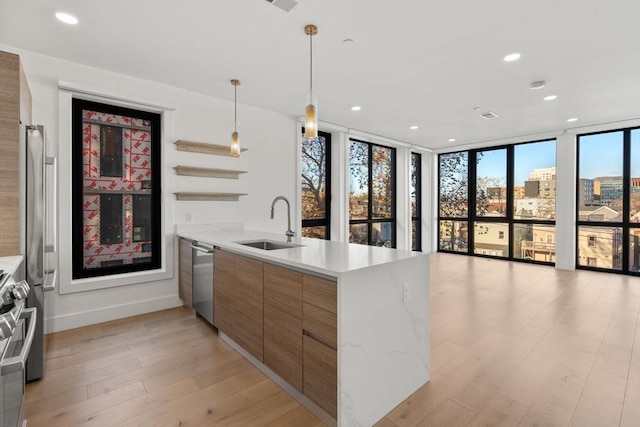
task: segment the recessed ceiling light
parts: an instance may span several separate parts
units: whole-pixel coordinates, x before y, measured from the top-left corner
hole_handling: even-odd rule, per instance
[[[567,122],[574,122],[578,120],[577,118],[571,118],[567,119]]]
[[[557,97],[557,95],[550,95],[543,98],[545,99],[543,100],[548,101],[555,100]]]
[[[452,138],[448,139],[448,142],[454,142],[457,140],[455,138]]]
[[[521,55],[518,53],[513,53],[503,57],[504,61],[509,62],[515,61],[519,59]]]
[[[417,130],[419,127],[415,125],[413,125],[409,127],[411,128],[409,129],[413,130]]]
[[[352,106],[351,109],[353,111],[359,111],[361,110],[361,106]]]
[[[76,25],[78,22],[78,18],[73,15],[63,12],[56,12],[55,15],[57,19],[64,23],[71,25]]]

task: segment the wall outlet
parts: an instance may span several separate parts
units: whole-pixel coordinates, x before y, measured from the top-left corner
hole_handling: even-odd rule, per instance
[[[409,298],[409,283],[404,283],[403,286],[403,303],[404,303],[408,302]]]
[[[186,222],[188,223],[192,222],[192,212],[186,212]]]

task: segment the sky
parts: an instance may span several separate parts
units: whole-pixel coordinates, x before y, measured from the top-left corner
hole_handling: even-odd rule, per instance
[[[522,144],[515,146],[515,162],[514,166],[515,180],[515,185],[523,185],[534,168],[544,168],[556,166],[555,154],[556,150],[555,140],[536,143]],[[483,151],[484,155],[477,167],[477,172],[478,176],[484,176],[501,177],[503,180],[502,186],[506,184],[506,148],[505,149]]]

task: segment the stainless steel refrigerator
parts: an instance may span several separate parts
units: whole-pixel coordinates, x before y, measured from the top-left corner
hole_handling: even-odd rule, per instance
[[[25,196],[23,216],[24,220],[24,246],[23,250],[24,258],[25,277],[31,288],[27,301],[27,307],[36,307],[37,313],[35,333],[26,366],[26,380],[29,381],[41,378],[44,372],[46,342],[44,334],[45,302],[45,291],[53,290],[56,282],[57,261],[56,246],[57,241],[56,230],[56,177],[57,173],[55,158],[48,155],[44,127],[40,125],[29,125],[24,128],[25,166],[24,192]]]

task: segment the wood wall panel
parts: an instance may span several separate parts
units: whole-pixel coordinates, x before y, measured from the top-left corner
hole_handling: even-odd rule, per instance
[[[20,90],[20,71],[19,56],[0,51],[0,157],[2,164],[0,171],[0,256],[10,256],[20,254],[20,226],[19,203],[19,150]]]

